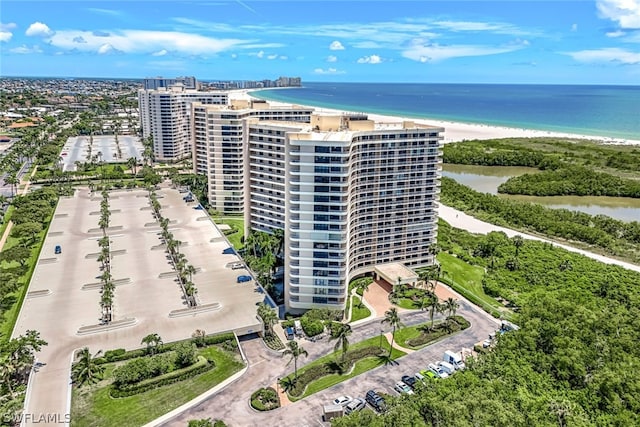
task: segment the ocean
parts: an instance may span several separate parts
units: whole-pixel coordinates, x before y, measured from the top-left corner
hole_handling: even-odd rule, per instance
[[[284,88],[255,91],[252,95],[262,99],[336,109],[415,118],[428,118],[459,122],[473,123],[615,138],[640,140],[640,86],[542,85],[461,84],[366,83],[330,83],[310,82],[299,88]]]

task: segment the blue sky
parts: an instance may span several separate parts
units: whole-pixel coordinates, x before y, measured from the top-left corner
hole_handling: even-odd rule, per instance
[[[137,0],[99,1],[86,0],[62,1],[1,0],[0,9],[0,76],[130,77],[193,75],[202,80],[243,80],[274,79],[282,75],[302,77],[303,81],[516,83],[640,84],[640,0],[489,1],[247,1],[201,1]]]

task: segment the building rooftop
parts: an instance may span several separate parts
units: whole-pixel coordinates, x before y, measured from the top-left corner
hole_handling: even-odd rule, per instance
[[[375,265],[375,272],[388,282],[393,285],[400,283],[412,283],[418,280],[419,276],[412,270],[401,263],[396,262],[392,263],[382,264]]]

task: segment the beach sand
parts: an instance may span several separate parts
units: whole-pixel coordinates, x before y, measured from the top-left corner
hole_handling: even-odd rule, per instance
[[[426,119],[407,118],[367,113],[370,119],[380,122],[400,122],[406,120],[418,123],[441,127],[445,129],[443,142],[448,143],[477,139],[481,140],[486,139],[517,137],[529,138],[536,137],[556,137],[588,140],[605,144],[640,145],[640,140],[635,140],[589,135],[585,135],[517,128],[513,128],[490,125],[465,123],[425,118]],[[230,98],[247,100],[256,98],[251,96],[252,88],[230,91]],[[318,112],[322,113],[337,114],[346,113],[346,111],[308,106]],[[275,106],[292,104],[275,101],[267,101]]]

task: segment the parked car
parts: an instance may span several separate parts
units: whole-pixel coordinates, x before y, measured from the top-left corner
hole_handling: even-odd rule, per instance
[[[353,399],[351,396],[345,395],[346,396],[341,396],[335,399],[334,398],[333,404],[335,405],[339,405],[343,407],[347,406]]]
[[[61,245],[56,245],[54,250],[55,254],[61,254]]]
[[[439,378],[436,373],[428,369],[424,369],[426,370],[423,370],[419,373],[426,379],[437,379]]]
[[[248,282],[252,280],[252,277],[248,275],[241,275],[237,277],[237,283],[241,283]]]
[[[433,364],[429,364],[428,368],[438,376],[438,377],[443,379],[448,378],[449,374],[445,372],[443,368],[437,365]]]
[[[373,390],[369,390],[366,395],[366,400],[376,411],[380,412],[384,412],[386,409],[386,405],[384,400],[378,393]]]
[[[400,381],[395,384],[394,388],[398,393],[402,394],[406,394],[410,395],[414,394],[413,390],[407,384],[402,381]]]
[[[420,372],[416,372],[418,373],[415,373],[416,383],[419,381],[423,383],[427,380],[426,379]]]
[[[438,366],[445,372],[450,375],[452,375],[455,373],[456,369],[454,365],[447,362],[441,361],[439,363],[438,361]]]
[[[415,386],[416,382],[416,378],[412,376],[407,375],[403,375],[401,379],[404,383],[413,389]]]
[[[345,414],[349,415],[348,414],[362,410],[366,405],[366,403],[364,399],[359,398],[355,398],[345,406]]]
[[[286,335],[288,340],[293,340],[295,337],[294,331],[293,327],[288,327],[285,329]]]

